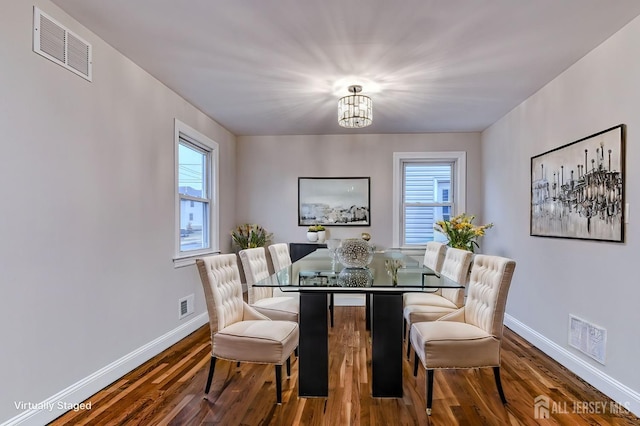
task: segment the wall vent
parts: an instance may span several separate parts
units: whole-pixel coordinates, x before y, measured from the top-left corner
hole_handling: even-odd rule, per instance
[[[182,319],[194,313],[194,294],[191,294],[183,298],[179,299],[179,319]]]
[[[34,7],[33,44],[33,50],[37,53],[73,72],[89,81],[92,81],[92,46],[36,7]]]
[[[605,361],[606,350],[607,330],[577,317],[573,315],[569,315],[570,320],[569,335],[569,345],[577,349],[604,365]]]

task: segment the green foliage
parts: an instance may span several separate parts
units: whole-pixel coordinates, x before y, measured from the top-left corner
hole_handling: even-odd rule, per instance
[[[272,238],[272,234],[267,232],[262,226],[255,224],[244,224],[239,226],[231,232],[231,236],[234,243],[241,249],[261,247],[265,246]]]

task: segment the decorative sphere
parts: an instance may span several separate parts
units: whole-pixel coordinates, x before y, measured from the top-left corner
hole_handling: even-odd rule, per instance
[[[367,287],[371,286],[373,281],[371,273],[368,268],[344,268],[339,274],[337,278],[337,282],[339,286],[346,287]]]
[[[373,248],[364,240],[360,238],[351,238],[343,240],[340,248],[338,248],[336,252],[338,257],[339,262],[348,268],[364,268],[372,261],[374,252]]]

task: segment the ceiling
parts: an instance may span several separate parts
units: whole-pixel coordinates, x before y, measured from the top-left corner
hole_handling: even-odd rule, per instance
[[[236,135],[465,132],[485,129],[640,14],[640,0],[545,0],[525,1],[503,0],[82,0],[52,0],[58,6],[177,93]],[[343,129],[337,125],[337,98],[348,94],[346,86],[360,84],[373,101],[373,126],[356,130]],[[94,64],[94,77],[99,78],[101,64]]]

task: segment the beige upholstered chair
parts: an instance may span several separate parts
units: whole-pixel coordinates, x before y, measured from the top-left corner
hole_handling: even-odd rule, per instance
[[[279,296],[274,296],[272,287],[255,287],[254,284],[270,276],[264,247],[240,250],[239,254],[243,267],[247,283],[248,297],[248,303],[259,312],[273,320],[279,320],[298,321],[299,313],[299,300],[293,297]]]
[[[427,243],[425,253],[423,260],[423,265],[439,273],[442,268],[445,256],[445,252],[447,247],[444,243],[433,241]]]
[[[268,246],[268,249],[274,272],[277,272],[290,266],[292,262],[289,251],[288,244],[284,243],[278,243]],[[278,288],[273,288],[272,296],[285,296],[299,299],[299,292],[284,292]]]
[[[268,249],[270,253],[273,267],[275,272],[277,272],[287,267],[292,264],[289,249],[287,243],[279,243],[268,246]],[[289,292],[285,293],[278,288],[273,288],[272,296],[284,296],[294,298],[299,300],[299,292]],[[333,328],[334,323],[334,296],[332,292],[329,297],[330,323]]]
[[[207,256],[196,260],[206,299],[212,342],[212,355],[205,393],[209,393],[217,358],[238,362],[275,364],[277,403],[281,404],[281,365],[286,362],[288,376],[290,372],[290,356],[298,346],[299,332],[298,323],[289,321],[272,321],[249,306],[243,299],[239,273],[235,254]]]
[[[269,246],[268,249],[270,253],[274,269],[274,272],[278,272],[292,264],[288,246],[286,243],[278,243]]]
[[[405,300],[405,304],[403,312],[404,321],[410,328],[413,323],[425,321],[433,321],[463,306],[464,302],[464,288],[443,288],[434,293],[407,293],[408,297]],[[454,248],[447,248],[445,256],[440,274],[463,285],[467,285],[469,270],[473,257],[473,253],[468,251]],[[407,340],[407,357],[410,357],[411,344]]]
[[[433,390],[433,377],[434,369],[448,369],[493,367],[495,380],[501,400],[506,403],[500,380],[500,349],[503,332],[503,321],[507,297],[515,266],[514,260],[496,256],[476,255],[471,271],[467,299],[465,306],[435,321],[414,323],[410,330],[410,341],[415,351],[414,376],[417,376],[418,360],[421,361],[427,372],[426,390],[427,414],[431,414]]]
[[[447,247],[445,244],[438,242],[432,241],[427,243],[425,254],[423,260],[423,265],[432,270],[438,274],[441,272]],[[428,304],[433,298],[431,293],[405,293],[403,296],[403,305],[405,306],[409,304],[411,305]]]

